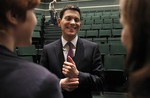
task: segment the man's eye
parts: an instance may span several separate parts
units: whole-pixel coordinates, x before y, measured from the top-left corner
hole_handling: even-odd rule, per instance
[[[69,17],[66,18],[67,21],[71,21],[71,18]]]
[[[78,18],[67,17],[65,18],[67,22],[68,21],[74,20],[75,22],[79,22],[81,20]]]
[[[75,22],[79,22],[81,20],[77,18],[76,20],[75,18]]]

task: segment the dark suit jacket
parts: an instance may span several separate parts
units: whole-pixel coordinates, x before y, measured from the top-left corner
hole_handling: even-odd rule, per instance
[[[0,46],[0,98],[63,98],[62,96],[61,89],[59,86],[59,81],[57,77],[53,74],[48,71],[48,70],[41,66],[28,61],[24,60],[23,59],[18,57],[12,52],[6,48],[2,46]]]
[[[77,42],[76,51],[74,59],[75,62],[78,70],[80,71],[79,74],[79,87],[73,91],[71,92],[63,91],[64,98],[92,98],[91,91],[97,91],[102,90],[103,84],[103,67],[101,59],[101,57],[98,46],[96,43],[91,42],[84,39],[79,38]],[[64,56],[63,54],[62,43],[60,39],[59,40],[44,46],[43,53],[43,54],[41,57],[41,64],[55,74],[61,79],[65,77],[62,73],[62,66],[64,62]]]

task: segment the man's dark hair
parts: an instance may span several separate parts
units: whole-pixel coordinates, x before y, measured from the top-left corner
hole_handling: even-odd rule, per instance
[[[78,12],[79,12],[80,16],[81,19],[81,12],[79,8],[80,7],[78,7],[74,5],[66,5],[60,12],[60,18],[62,19],[63,16],[66,10],[74,10]]]

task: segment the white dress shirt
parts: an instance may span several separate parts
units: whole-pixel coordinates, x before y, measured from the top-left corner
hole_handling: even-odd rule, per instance
[[[67,60],[67,55],[69,50],[69,46],[67,44],[68,40],[67,42],[63,37],[64,36],[61,37],[63,48],[63,52],[65,60],[66,62]],[[75,57],[76,46],[78,38],[78,36],[76,36],[71,42],[73,45],[73,53]]]

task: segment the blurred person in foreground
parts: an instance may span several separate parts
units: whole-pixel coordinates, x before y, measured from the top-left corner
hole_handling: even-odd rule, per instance
[[[34,8],[40,4],[40,0],[0,0],[0,98],[63,98],[62,95],[58,79],[55,75],[51,73],[46,69],[45,68],[31,62],[25,60],[17,56],[16,56],[14,52],[16,47],[22,47],[31,45],[32,41],[32,33],[37,22],[36,17],[34,12]]]
[[[62,36],[57,40],[44,46],[43,53],[41,57],[41,64],[55,74],[60,78],[60,83],[64,97],[65,98],[92,98],[92,91],[102,91],[103,87],[103,82],[104,78],[103,73],[104,70],[98,45],[96,43],[88,41],[89,40],[83,39],[78,37],[78,33],[80,29],[81,25],[81,14],[80,10],[77,6],[71,5],[66,5],[60,12],[60,17],[58,20],[58,26],[61,28],[62,32]],[[72,53],[69,53],[71,49]]]
[[[150,98],[150,0],[120,0],[120,4],[121,16],[120,21],[123,26],[122,34],[121,35],[121,39],[123,44],[126,48],[127,49],[126,68],[128,72],[129,76],[129,86],[128,93],[129,91],[128,97],[131,98]]]

